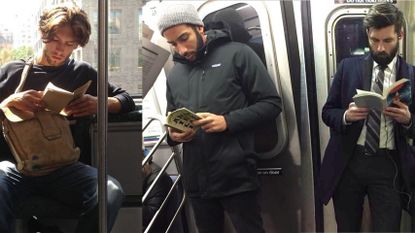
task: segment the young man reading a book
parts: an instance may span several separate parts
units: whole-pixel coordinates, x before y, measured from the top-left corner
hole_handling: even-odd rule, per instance
[[[182,132],[168,127],[168,141],[170,145],[183,144],[183,156],[184,164],[183,171],[185,188],[193,208],[198,229],[200,233],[223,232],[224,226],[224,211],[228,213],[237,232],[245,232],[256,233],[263,232],[262,221],[256,195],[259,187],[256,169],[256,154],[254,148],[254,128],[264,121],[275,119],[281,110],[281,102],[274,85],[259,57],[245,44],[232,42],[228,34],[219,30],[204,31],[204,25],[193,5],[182,4],[168,6],[162,10],[158,23],[159,30],[174,50],[173,60],[177,62],[167,77],[167,113],[184,107],[198,114],[202,119],[192,122],[198,127]]]
[[[89,39],[91,27],[85,11],[74,5],[56,6],[43,12],[39,21],[39,29],[43,43],[43,50],[33,58],[33,66],[30,70],[22,92],[14,94],[19,81],[25,62],[21,60],[12,62],[0,68],[0,107],[14,108],[27,112],[43,111],[44,107],[42,100],[43,91],[49,82],[68,91],[72,91],[91,80],[91,84],[86,94],[70,103],[64,110],[69,116],[76,118],[95,114],[97,110],[97,71],[87,63],[71,59],[70,56],[77,47],[86,45]],[[44,176],[27,176],[19,172],[14,164],[4,160],[0,164],[0,232],[13,232],[12,226],[15,206],[33,195],[39,195],[52,199],[79,210],[80,216],[76,232],[98,232],[97,170],[81,162],[77,162],[60,168]],[[131,97],[122,89],[109,84],[108,91],[108,110],[112,113],[130,112],[134,107],[134,103]],[[108,183],[108,229],[110,230],[115,220],[123,199],[123,192],[119,184],[114,178],[110,177]]]
[[[373,232],[400,232],[401,208],[408,208],[414,204],[411,195],[411,155],[408,149],[407,139],[415,136],[414,132],[415,126],[413,122],[414,104],[408,105],[400,101],[394,101],[392,106],[386,107],[381,111],[368,107],[357,107],[352,98],[358,89],[377,92],[381,94],[391,84],[403,78],[408,78],[411,83],[411,89],[414,89],[413,74],[414,67],[406,63],[398,54],[399,42],[403,36],[404,21],[402,12],[395,6],[389,3],[381,3],[371,7],[363,21],[369,41],[370,51],[369,55],[344,59],[339,65],[322,112],[322,118],[326,125],[330,127],[331,136],[326,149],[321,170],[319,184],[320,198],[325,205],[332,197],[337,225],[338,232],[359,232],[361,228],[362,213],[364,198],[367,194],[370,205],[371,227]]]

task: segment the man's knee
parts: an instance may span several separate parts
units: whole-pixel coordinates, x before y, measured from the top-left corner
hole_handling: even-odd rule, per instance
[[[5,175],[9,175],[7,174],[11,173],[16,170],[15,165],[12,163],[8,161],[1,161],[0,164],[0,176]]]

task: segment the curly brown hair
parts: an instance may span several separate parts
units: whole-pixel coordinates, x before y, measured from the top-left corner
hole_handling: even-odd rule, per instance
[[[67,25],[70,26],[74,34],[77,39],[77,43],[82,47],[88,43],[91,32],[91,26],[87,15],[85,11],[75,5],[57,6],[53,8],[45,10],[40,17],[39,24],[39,29],[41,33],[41,37],[44,43],[50,42],[55,35],[57,29]]]

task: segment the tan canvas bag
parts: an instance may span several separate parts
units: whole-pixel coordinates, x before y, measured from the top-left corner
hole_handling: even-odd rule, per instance
[[[75,146],[68,120],[60,114],[49,111],[41,111],[30,115],[24,114],[16,109],[7,108],[3,110],[6,116],[2,121],[3,134],[10,148],[17,163],[17,169],[25,175],[36,176],[45,175],[58,168],[75,162],[79,159],[80,149]],[[32,61],[26,63],[22,73],[20,83],[15,92],[16,93],[21,91],[29,71],[32,66]]]

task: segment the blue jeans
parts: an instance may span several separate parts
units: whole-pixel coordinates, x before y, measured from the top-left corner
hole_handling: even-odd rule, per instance
[[[13,231],[11,224],[14,218],[14,210],[17,204],[33,195],[38,195],[53,199],[63,204],[79,209],[80,216],[76,232],[99,232],[98,221],[99,221],[97,181],[97,169],[79,162],[61,168],[47,175],[36,177],[23,175],[16,170],[15,165],[6,161],[0,163],[0,233],[7,233]],[[113,177],[108,177],[108,230],[110,231],[116,219],[118,211],[121,206],[124,194],[119,183]]]

